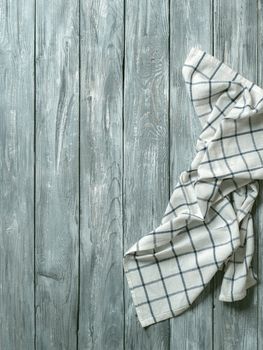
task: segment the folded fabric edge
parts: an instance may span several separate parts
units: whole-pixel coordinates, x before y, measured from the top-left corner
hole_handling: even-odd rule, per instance
[[[222,72],[222,68],[227,74],[234,76],[238,74],[240,82],[245,86],[252,86],[253,84],[253,90],[262,96],[263,92],[263,87],[261,87],[254,82],[243,75],[233,68],[223,60],[222,60],[202,49],[198,47],[192,47],[189,52],[187,56],[186,55],[185,64],[190,63],[195,60],[200,58],[201,56],[205,54],[206,60],[210,60],[210,64],[213,64],[216,68],[216,66],[221,65],[221,70]],[[184,69],[184,66],[181,68]]]
[[[132,297],[133,305],[135,309],[139,321],[142,327],[145,328],[151,325],[174,317],[179,315],[189,308],[189,304],[182,307],[175,309],[170,310],[166,312],[155,315],[155,320],[153,317],[149,317],[145,318],[140,311],[140,308],[136,307],[137,303],[137,299],[135,290],[132,288],[134,287],[132,279],[129,275],[128,270],[128,261],[126,261],[127,256],[126,258],[123,258],[123,265],[126,278],[130,292]],[[173,314],[171,312],[172,310]]]
[[[247,290],[252,287],[256,285],[257,284],[257,280],[251,280],[247,286],[246,287],[246,291],[245,289],[244,293],[236,294],[234,300],[233,297],[230,295],[225,295],[222,293],[221,292],[218,299],[223,302],[232,302],[239,301],[245,298],[247,294]]]
[[[131,294],[134,307],[140,323],[143,328],[145,328],[153,324],[178,316],[182,313],[191,308],[192,307],[188,305],[178,308],[172,308],[172,310],[155,315],[155,319],[152,317],[144,317],[140,310],[136,305],[138,304],[136,295],[136,291],[133,289],[134,285],[131,277],[128,272],[129,271],[128,266],[128,262],[123,257],[123,265],[128,285]],[[244,293],[237,294],[235,292],[233,300],[233,295],[226,295],[221,292],[217,300],[224,302],[232,302],[239,301],[245,298],[247,294],[247,290],[257,284],[257,280],[254,276],[254,278],[249,280]]]

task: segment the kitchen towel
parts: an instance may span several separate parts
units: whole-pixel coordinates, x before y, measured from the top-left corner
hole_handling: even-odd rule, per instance
[[[177,316],[189,308],[204,289],[218,270],[223,270],[223,277],[220,291],[219,300],[229,302],[245,298],[247,289],[257,283],[257,277],[253,269],[254,236],[251,210],[258,193],[258,180],[263,179],[263,89],[243,76],[221,60],[197,47],[193,47],[188,54],[182,68],[182,72],[186,88],[193,107],[194,117],[198,117],[201,124],[202,130],[195,147],[195,156],[188,169],[182,172],[173,191],[159,226],[144,235],[127,250],[123,258],[123,266],[135,309],[141,326],[145,327],[169,318]]]

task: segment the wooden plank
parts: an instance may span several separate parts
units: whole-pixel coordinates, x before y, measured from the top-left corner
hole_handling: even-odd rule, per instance
[[[79,349],[103,349],[112,350],[123,349],[123,329],[124,307],[123,303],[122,230],[122,111],[123,89],[123,51],[124,47],[123,4],[122,0],[82,0],[81,5],[81,131],[80,137],[81,161],[81,223],[80,242],[81,246],[80,265],[80,310]]]
[[[243,0],[228,2],[216,0],[214,16],[215,32],[214,43],[215,55],[226,62],[241,74],[251,80],[255,82],[257,75],[257,2],[250,2]],[[233,303],[225,303],[218,300],[221,284],[222,273],[220,273],[217,280],[217,286],[215,295],[214,324],[214,335],[215,349],[257,349],[257,287],[253,287],[248,290],[248,295],[243,300]]]
[[[169,9],[167,0],[160,1],[156,0],[151,1],[127,0],[125,8],[125,67],[124,124],[124,208],[125,215],[124,226],[124,245],[125,251],[142,236],[159,225],[169,198],[169,160],[168,137],[168,108],[169,82],[168,78],[169,58],[168,40],[169,36]],[[169,349],[169,321],[167,320],[143,330],[135,315],[135,310],[131,300],[131,296],[125,277],[125,320],[126,324],[125,333],[125,343],[126,349]]]
[[[189,0],[172,1],[170,14],[171,24],[171,29],[170,80],[170,157],[171,161],[170,170],[171,182],[170,180],[171,193],[177,182],[180,173],[188,168],[195,154],[195,148],[196,142],[201,130],[199,121],[195,114],[187,93],[182,74],[182,67],[188,53],[193,46],[197,46],[208,52],[212,52],[212,7],[209,0],[204,0],[197,2]],[[212,322],[213,312],[212,283],[211,283],[202,293],[191,308],[183,314],[171,320],[171,349],[212,349]]]
[[[37,349],[76,349],[77,339],[78,283],[78,235],[79,197],[78,150],[79,136],[78,132],[79,90],[79,71],[78,4],[78,0],[37,0],[36,5],[36,241],[35,245],[36,249],[36,345]]]
[[[1,113],[0,134],[0,156],[1,162],[0,171],[1,185],[0,208],[1,215],[0,256],[0,348],[5,350],[22,349],[34,349],[34,343],[34,194],[34,73],[34,0],[22,1],[6,1],[0,0],[0,80],[1,90],[0,109]]]
[[[258,284],[254,287],[258,290],[254,292],[257,293],[257,316],[257,320],[258,324],[257,337],[258,344],[257,345],[257,349],[263,349],[263,284],[262,286],[263,278],[263,239],[262,235],[263,229],[263,184],[261,180],[259,183],[259,195],[255,204],[255,217],[254,224],[256,239],[255,243],[257,255],[256,254],[257,262],[257,266]],[[263,29],[263,1],[259,0],[258,3],[257,14],[258,18],[257,37],[257,82],[259,86],[263,87],[263,62],[262,64],[263,56],[262,52],[263,48],[263,39],[262,35]]]

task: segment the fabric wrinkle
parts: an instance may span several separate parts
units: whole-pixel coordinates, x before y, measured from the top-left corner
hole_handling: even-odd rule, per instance
[[[257,284],[257,277],[253,269],[254,239],[253,218],[251,212],[259,190],[259,180],[263,179],[263,89],[237,72],[225,63],[197,47],[189,51],[182,69],[182,73],[188,95],[193,106],[195,117],[199,118],[202,129],[195,146],[196,153],[189,167],[179,175],[177,184],[173,190],[159,226],[144,235],[127,250],[123,259],[123,266],[139,321],[143,327],[179,315],[190,307],[206,287],[218,270],[223,270],[223,275],[219,299],[229,303],[246,297],[247,289]]]

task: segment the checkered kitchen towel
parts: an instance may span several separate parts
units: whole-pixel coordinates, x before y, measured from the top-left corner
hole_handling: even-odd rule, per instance
[[[246,296],[246,290],[257,283],[257,277],[253,271],[254,234],[251,210],[258,193],[258,180],[263,179],[263,89],[241,75],[225,63],[198,48],[192,48],[187,57],[182,71],[189,96],[202,127],[202,131],[196,143],[196,154],[188,170],[181,173],[177,184],[172,194],[160,224],[157,228],[146,234],[126,252],[123,259],[124,269],[135,308],[142,327],[179,315],[191,306],[218,270],[224,271],[219,300],[229,302],[239,300]]]

